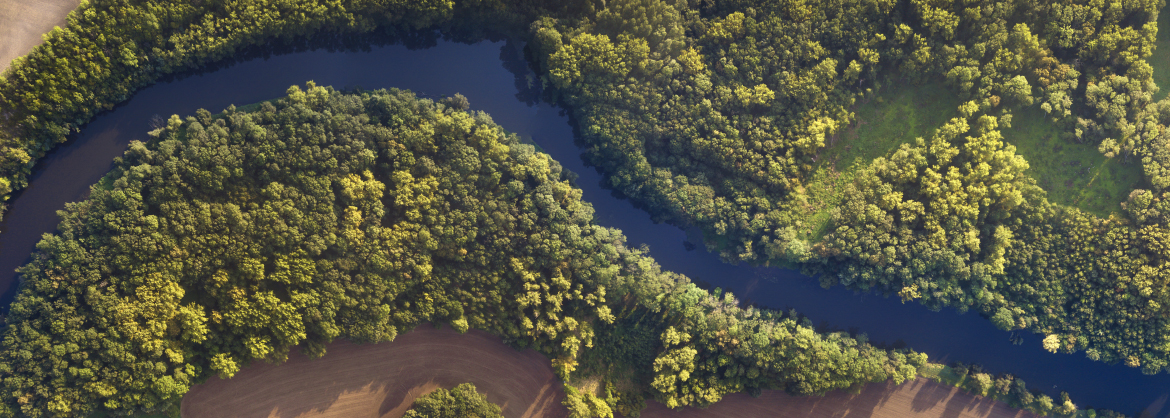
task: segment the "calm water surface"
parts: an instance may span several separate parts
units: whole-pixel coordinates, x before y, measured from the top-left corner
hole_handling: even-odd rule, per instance
[[[823,329],[867,332],[872,342],[903,345],[928,353],[934,361],[959,361],[982,364],[990,372],[1010,372],[1053,396],[1066,390],[1079,405],[1113,409],[1135,415],[1148,407],[1149,416],[1170,416],[1170,409],[1162,406],[1170,395],[1170,375],[1144,376],[1136,369],[1090,361],[1082,355],[1049,354],[1040,348],[1040,337],[1028,334],[1022,346],[1011,345],[1006,334],[975,313],[960,314],[950,308],[936,313],[916,304],[872,295],[859,295],[842,288],[822,289],[815,280],[790,270],[729,265],[701,249],[685,251],[686,234],[676,227],[653,223],[647,214],[600,187],[601,176],[583,164],[567,118],[556,108],[543,104],[530,106],[518,97],[517,77],[503,66],[501,57],[515,48],[488,42],[471,45],[442,42],[432,49],[410,50],[401,46],[378,47],[369,52],[303,52],[250,61],[210,73],[161,84],[142,90],[131,101],[87,125],[73,141],[41,161],[28,187],[13,201],[0,235],[0,288],[7,289],[2,302],[7,305],[15,293],[15,268],[25,263],[42,234],[53,232],[58,222],[56,214],[68,202],[81,200],[131,140],[146,140],[152,116],[187,115],[202,107],[217,112],[231,104],[241,105],[282,96],[289,86],[312,80],[321,85],[371,89],[395,87],[409,89],[426,96],[443,97],[459,92],[469,98],[473,109],[486,111],[503,127],[535,142],[568,169],[579,174],[578,185],[584,189],[584,199],[595,206],[598,224],[623,229],[631,245],[648,244],[651,254],[665,268],[734,292],[739,299],[778,309],[795,308]]]

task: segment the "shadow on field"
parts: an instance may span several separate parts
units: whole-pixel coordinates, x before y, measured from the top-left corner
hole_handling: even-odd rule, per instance
[[[759,417],[854,418],[904,418],[908,417],[933,418],[941,417],[952,418],[1035,418],[1034,414],[1009,407],[1001,402],[974,396],[954,388],[922,378],[899,385],[889,382],[866,385],[858,395],[841,391],[831,392],[822,397],[805,397],[791,396],[781,391],[766,391],[757,399],[744,394],[729,395],[719,402],[706,408],[683,408],[672,410],[657,402],[651,402],[641,417],[648,418],[668,417],[673,418],[702,417],[706,418]]]
[[[394,342],[375,344],[356,344],[345,341],[332,343],[324,357],[312,361],[297,351],[284,365],[254,364],[240,371],[232,380],[213,379],[194,387],[182,401],[183,418],[226,417],[254,418],[333,417],[399,417],[407,411],[414,399],[439,387],[450,388],[469,381],[492,402],[500,405],[506,418],[566,417],[562,385],[551,369],[549,360],[533,350],[518,351],[504,344],[499,338],[478,330],[463,334],[426,325],[398,336]],[[897,385],[887,382],[867,385],[857,394],[837,390],[822,396],[799,397],[773,390],[764,391],[758,399],[745,394],[731,394],[707,408],[681,408],[672,410],[652,400],[641,416],[647,418],[671,417],[743,418],[766,417],[852,418],[1009,418],[1033,418],[1033,414],[923,378]]]
[[[492,402],[502,407],[504,416],[511,418],[564,417],[568,413],[562,405],[563,390],[560,382],[553,373],[548,359],[533,350],[518,351],[504,344],[499,338],[478,330],[460,334],[450,329],[439,329],[423,324],[415,330],[399,335],[394,342],[375,344],[357,344],[340,340],[329,345],[326,356],[313,360],[297,352],[290,354],[288,362],[281,365],[253,364],[240,371],[234,378],[226,380],[215,378],[194,387],[183,399],[182,416],[187,418],[222,417],[256,418],[331,417],[398,417],[406,412],[415,398],[441,387],[450,388],[462,383],[472,382]]]

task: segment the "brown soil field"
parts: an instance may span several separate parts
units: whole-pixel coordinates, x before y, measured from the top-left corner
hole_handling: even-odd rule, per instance
[[[0,73],[8,68],[13,59],[27,54],[36,46],[42,42],[42,35],[52,30],[54,26],[64,26],[66,22],[66,15],[80,4],[80,0],[0,0]]]
[[[226,417],[289,418],[298,417],[395,418],[403,415],[415,398],[439,387],[449,388],[470,381],[491,401],[502,406],[504,415],[510,418],[566,417],[561,384],[553,373],[549,360],[533,350],[518,351],[502,343],[501,339],[480,330],[461,335],[449,328],[437,329],[426,324],[385,344],[359,344],[341,341],[331,344],[326,355],[314,361],[295,351],[285,365],[257,364],[246,367],[230,380],[214,378],[193,388],[182,401],[182,418]],[[922,378],[899,385],[888,383],[867,385],[858,395],[837,391],[822,397],[794,397],[779,391],[766,391],[757,399],[744,394],[730,395],[708,408],[683,408],[672,410],[654,401],[641,414],[647,418],[723,417],[904,418],[1032,418],[1033,414]]]
[[[214,377],[207,382],[192,388],[182,401],[181,416],[185,418],[223,417],[253,418],[332,417],[398,417],[404,414],[415,398],[439,387],[450,388],[465,382],[473,383],[492,402],[501,406],[506,417],[565,417],[568,411],[561,405],[563,394],[562,384],[553,373],[548,359],[534,350],[519,351],[504,344],[500,338],[481,331],[460,334],[449,328],[437,329],[429,325],[423,325],[399,336],[392,342],[376,344],[358,344],[342,341],[332,343],[323,357],[313,360],[295,350],[283,365],[254,364],[242,369],[234,378],[225,380]]]
[[[744,394],[733,394],[706,408],[682,408],[671,410],[659,402],[651,402],[641,415],[645,418],[669,417],[674,418],[702,417],[706,418],[757,417],[859,418],[1031,418],[1037,416],[1029,412],[1009,407],[1002,402],[975,396],[953,387],[923,378],[897,385],[890,382],[867,385],[858,395],[839,391],[831,392],[822,397],[801,397],[791,396],[781,391],[766,391],[757,399]]]

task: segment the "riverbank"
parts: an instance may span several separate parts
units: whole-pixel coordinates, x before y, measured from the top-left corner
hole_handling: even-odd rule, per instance
[[[80,0],[2,0],[0,4],[0,73],[10,66],[12,59],[28,54],[31,50],[42,42],[42,35],[52,30],[54,26],[64,26],[66,22],[66,15],[80,4]]]
[[[437,329],[426,324],[387,343],[362,345],[340,340],[330,345],[326,355],[314,361],[299,353],[291,354],[288,362],[281,365],[255,364],[241,370],[234,378],[226,380],[215,378],[192,388],[182,402],[182,417],[366,417],[393,418],[403,415],[415,398],[440,387],[448,388],[471,381],[489,400],[501,406],[506,417],[551,418],[568,415],[562,404],[563,390],[546,357],[532,350],[518,351],[504,344],[499,338],[480,330],[461,335],[449,328]],[[835,391],[823,397],[797,397],[769,389],[756,399],[744,394],[732,394],[708,408],[684,408],[672,410],[657,402],[650,402],[642,417],[749,417],[786,416],[797,417],[1020,418],[1036,416],[989,398],[975,396],[953,387],[921,377],[898,386],[890,382],[868,385],[857,394]]]

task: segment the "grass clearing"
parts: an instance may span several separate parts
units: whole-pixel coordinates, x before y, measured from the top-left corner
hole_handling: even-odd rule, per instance
[[[828,165],[839,171],[846,169],[855,162],[866,164],[878,157],[887,155],[904,143],[912,143],[918,137],[928,138],[938,128],[951,118],[959,116],[958,107],[961,103],[955,91],[941,83],[935,82],[915,86],[886,88],[878,92],[876,96],[860,104],[855,111],[855,120],[852,125],[832,137],[816,159],[822,168]]]
[[[1054,203],[1074,207],[1104,217],[1120,210],[1120,205],[1134,188],[1138,187],[1145,181],[1138,161],[1123,164],[1120,158],[1108,159],[1090,144],[1078,144],[1062,138],[1060,129],[1036,105],[1016,112],[1013,116],[1011,129],[1002,129],[1005,140],[1017,147],[1017,153],[1023,156],[1030,166],[1027,172],[1047,194],[1049,200]]]
[[[943,384],[961,389],[973,395],[997,400],[1008,404],[1013,407],[1018,408],[1022,406],[1010,401],[1007,396],[1001,395],[994,389],[989,390],[986,395],[977,393],[972,387],[971,380],[971,374],[965,373],[961,375],[952,367],[937,363],[930,363],[919,369],[919,375]],[[993,383],[996,376],[992,375]]]
[[[831,216],[831,210],[840,200],[840,187],[853,178],[853,173],[877,157],[888,155],[902,144],[911,143],[918,137],[928,138],[949,119],[959,116],[958,107],[962,102],[954,91],[940,82],[912,86],[893,84],[857,107],[855,121],[830,139],[826,147],[817,155],[817,164],[806,188],[809,203],[804,210],[810,220],[802,228],[801,235],[815,243],[823,236]],[[1074,207],[1104,217],[1119,211],[1120,205],[1134,188],[1140,187],[1145,182],[1139,162],[1122,163],[1121,158],[1107,159],[1091,144],[1078,144],[1063,138],[1061,129],[1036,105],[1015,111],[1011,128],[1001,127],[1005,140],[1014,146],[1030,165],[1028,172],[1047,193],[1049,200],[1058,204]],[[1159,42],[1166,44],[1161,53],[1166,61],[1157,77],[1166,77],[1166,85],[1170,88],[1170,29],[1159,35]]]
[[[839,206],[844,198],[843,188],[853,181],[855,174],[862,166],[859,161],[842,170],[838,170],[831,165],[826,164],[817,168],[803,193],[797,194],[795,203],[807,221],[801,221],[796,225],[799,227],[798,236],[809,242],[819,242],[829,232],[829,228],[832,218],[832,209]]]
[[[964,374],[960,375],[954,368],[938,363],[928,363],[919,369],[919,376],[950,386],[955,387],[973,396],[989,399],[1001,402],[1015,408],[1021,408],[1024,406],[1012,401],[1006,396],[998,393],[994,388],[988,391],[987,395],[978,394],[972,389],[971,374]],[[1080,409],[1070,418],[1090,418],[1098,416],[1094,410]],[[992,373],[993,382],[998,376]],[[1054,397],[1053,402],[1059,402],[1059,399]]]
[[[888,155],[902,144],[911,143],[918,137],[928,137],[948,120],[959,115],[957,108],[961,102],[953,90],[938,82],[909,87],[893,87],[882,90],[856,107],[854,123],[829,138],[829,142],[818,154],[813,173],[796,203],[808,220],[799,224],[798,236],[810,242],[818,242],[827,234],[833,208],[838,206],[844,197],[842,191],[845,185],[853,181],[855,173],[876,158]]]
[[[1160,13],[1158,17],[1157,22],[1159,29],[1155,44],[1155,49],[1152,56],[1147,59],[1154,69],[1153,78],[1155,82],[1161,89],[1158,93],[1153,96],[1156,101],[1166,97],[1170,90],[1170,13]]]

